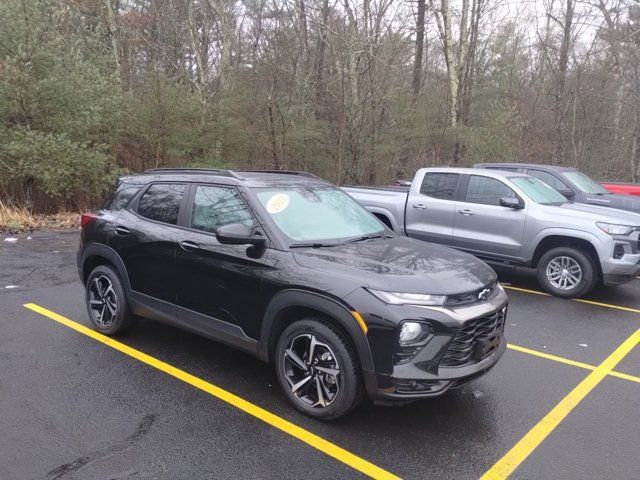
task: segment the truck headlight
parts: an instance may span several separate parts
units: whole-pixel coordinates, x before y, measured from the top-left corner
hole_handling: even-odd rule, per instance
[[[368,289],[369,292],[387,304],[398,305],[404,305],[435,306],[444,305],[447,297],[443,295],[420,294],[408,293],[387,292],[378,290]]]
[[[399,344],[403,346],[421,342],[425,340],[431,332],[430,326],[420,322],[407,321],[401,324],[399,335]]]
[[[601,230],[610,235],[621,235],[623,236],[628,235],[632,232],[638,227],[623,225],[612,224],[601,222],[597,222],[596,224]]]

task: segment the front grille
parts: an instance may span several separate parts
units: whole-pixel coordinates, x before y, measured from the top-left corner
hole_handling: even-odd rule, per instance
[[[487,301],[492,298],[498,292],[497,283],[495,281],[485,287],[469,292],[447,296],[445,306],[457,307],[470,305]],[[484,290],[488,290],[488,292],[484,292],[481,300],[481,294]]]
[[[466,365],[476,363],[491,354],[498,346],[498,338],[504,330],[504,326],[506,317],[506,307],[490,316],[473,319],[465,323],[458,331],[453,339],[448,346],[441,360],[440,365],[448,367],[457,367]]]

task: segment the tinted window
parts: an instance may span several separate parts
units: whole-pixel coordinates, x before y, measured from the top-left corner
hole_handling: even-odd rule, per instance
[[[466,195],[467,202],[491,205],[499,205],[500,198],[505,197],[516,197],[516,193],[503,183],[497,179],[473,175],[470,176]]]
[[[120,185],[114,194],[112,198],[107,204],[106,208],[110,210],[115,211],[121,210],[125,208],[136,193],[141,189],[143,185],[137,184],[125,184]]]
[[[545,171],[529,169],[527,172],[527,174],[545,183],[556,190],[566,190],[569,188],[555,176]]]
[[[420,189],[420,193],[434,198],[450,200],[454,198],[455,191],[459,178],[459,174],[445,173],[427,173],[424,178]]]
[[[185,190],[185,186],[180,184],[154,184],[147,189],[140,199],[138,207],[138,214],[149,219],[161,222],[175,225],[177,224],[181,201]]]
[[[486,167],[482,167],[484,168],[494,170],[506,171],[513,172],[517,172],[518,170],[518,168],[517,167],[497,166],[488,166]]]
[[[208,232],[215,232],[217,228],[226,225],[236,223],[241,223],[251,229],[254,225],[254,219],[237,191],[233,188],[213,186],[197,186],[191,216],[191,228]]]

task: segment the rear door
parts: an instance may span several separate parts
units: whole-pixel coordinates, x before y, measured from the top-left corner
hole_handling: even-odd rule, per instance
[[[175,251],[178,234],[178,218],[185,205],[186,185],[181,183],[159,182],[150,185],[145,189],[141,196],[133,200],[132,204],[115,219],[109,238],[109,245],[118,252],[125,264],[131,285],[133,291],[174,304],[176,297]]]
[[[461,191],[456,207],[453,237],[453,246],[465,250],[496,257],[519,258],[521,253],[526,215],[526,207],[518,210],[500,206],[500,198],[505,197],[519,198],[515,191],[502,181],[498,179],[479,175],[467,175],[461,185]]]
[[[406,210],[406,231],[408,236],[430,242],[448,245],[452,243],[457,190],[460,182],[461,175],[456,173],[434,172],[426,172],[418,190],[412,187],[408,195]]]

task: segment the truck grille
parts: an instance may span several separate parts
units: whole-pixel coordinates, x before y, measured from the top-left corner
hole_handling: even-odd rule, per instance
[[[489,316],[473,319],[465,323],[458,331],[445,352],[440,362],[440,366],[452,367],[458,367],[478,362],[492,353],[497,349],[499,343],[492,343],[497,341],[497,337],[501,336],[503,331],[506,317],[506,308],[504,308],[494,314]]]

